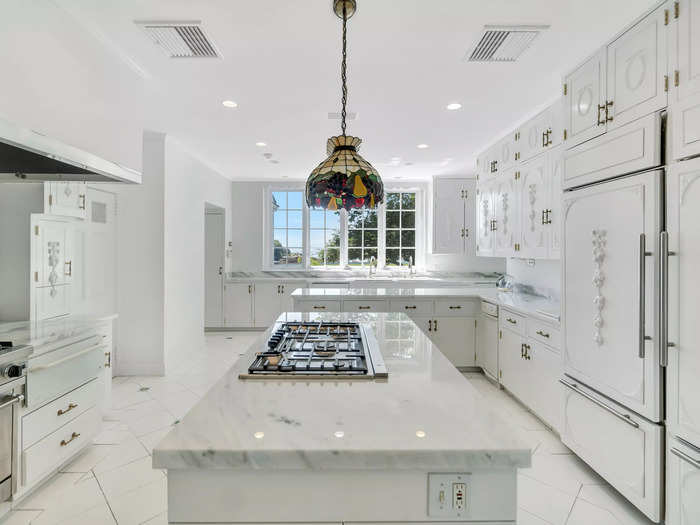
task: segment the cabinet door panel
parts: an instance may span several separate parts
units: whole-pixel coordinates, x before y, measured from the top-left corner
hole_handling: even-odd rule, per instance
[[[500,329],[499,334],[499,347],[498,358],[500,370],[499,378],[502,385],[516,396],[522,400],[523,396],[527,397],[527,391],[533,387],[529,383],[529,379],[527,363],[524,357],[523,339],[519,334],[507,329]]]
[[[471,367],[475,366],[475,340],[476,336],[475,331],[476,327],[474,318],[459,318],[442,317],[433,319],[432,331],[429,331],[429,336],[441,352],[457,367]]]
[[[480,182],[477,193],[476,225],[477,235],[477,255],[484,256],[493,256],[495,241],[495,232],[491,230],[492,221],[494,217],[493,182],[483,183]]]
[[[679,3],[679,16],[677,22],[677,67],[679,78],[678,86],[675,87],[675,99],[681,101],[700,93],[700,4],[695,0],[684,0]]]
[[[659,234],[661,171],[654,171],[609,182],[568,193],[564,198],[563,287],[563,313],[565,331],[563,348],[566,373],[653,421],[660,421],[660,370],[655,334],[654,300],[656,284],[657,259],[654,247]],[[645,296],[641,297],[640,234],[646,235],[646,249],[651,255],[643,257],[645,272]],[[644,305],[645,327],[640,326],[640,305]],[[640,344],[645,353],[640,358]]]
[[[529,394],[532,402],[530,406],[535,413],[554,429],[559,431],[561,425],[562,393],[559,382],[562,375],[561,357],[560,353],[545,345],[535,342],[531,338],[528,342],[528,355],[531,359],[526,363],[532,367],[533,385],[538,385],[536,389],[531,387]]]
[[[541,155],[521,167],[521,199],[520,208],[522,212],[522,237],[521,256],[531,258],[547,258],[549,228],[546,226],[545,211],[549,209],[549,192],[547,186],[547,159],[545,155]]]
[[[515,143],[515,133],[511,133],[499,141],[497,147],[499,166],[499,170],[506,170],[515,164],[515,154],[516,150]]]
[[[281,312],[281,284],[278,282],[256,282],[254,285],[254,326],[259,327],[268,327],[276,320]]]
[[[558,147],[549,152],[548,157],[548,186],[550,194],[549,199],[549,212],[547,215],[549,233],[548,238],[549,243],[548,252],[549,259],[559,259],[561,254],[561,241],[562,229],[561,216],[562,184],[564,161],[563,155],[564,151],[563,147]]]
[[[47,213],[54,215],[76,217],[85,219],[86,215],[87,185],[82,182],[46,182],[44,185],[45,190],[49,195],[49,207]]]
[[[464,250],[464,233],[465,205],[463,181],[459,180],[435,178],[434,183],[433,230],[433,253],[440,254],[461,254]]]
[[[515,179],[515,174],[512,170],[499,176],[494,186],[495,232],[495,244],[494,251],[496,256],[508,257],[514,254],[515,247],[521,240],[519,195],[520,187],[519,181]]]
[[[546,139],[545,133],[548,128],[548,112],[546,111],[529,120],[521,129],[521,137],[519,141],[520,156],[520,160],[526,161],[540,153],[545,149]]]
[[[607,101],[609,105],[606,114],[611,119],[608,124],[608,129],[614,129],[640,117],[666,107],[668,101],[664,77],[667,72],[667,36],[664,21],[665,5],[656,10],[622,35],[607,47]]]
[[[224,290],[224,324],[228,327],[248,327],[252,326],[253,316],[252,308],[253,286],[251,283],[226,283]]]
[[[476,345],[477,365],[483,368],[484,372],[493,379],[497,381],[498,375],[498,322],[496,318],[483,314],[478,318],[477,325],[477,341]]]
[[[667,180],[669,250],[678,255],[669,257],[669,340],[676,346],[669,348],[669,363],[667,372],[668,388],[668,417],[669,426],[675,434],[693,443],[700,444],[700,351],[700,300],[697,295],[700,288],[700,276],[698,269],[700,258],[700,170],[700,159],[674,164]]]
[[[598,124],[605,118],[600,119],[599,106],[605,104],[605,89],[606,63],[605,50],[602,50],[584,63],[566,77],[567,92],[565,99],[567,138],[567,148],[573,147],[585,141],[602,134],[607,130],[605,124]]]
[[[667,453],[667,514],[666,521],[667,525],[693,525],[700,522],[700,485],[700,451],[687,446],[669,436],[669,445]]]

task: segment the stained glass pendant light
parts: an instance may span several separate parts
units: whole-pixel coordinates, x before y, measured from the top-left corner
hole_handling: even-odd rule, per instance
[[[379,175],[372,165],[358,154],[361,138],[346,135],[347,78],[346,73],[347,49],[347,20],[356,12],[356,0],[334,0],[333,9],[336,15],[342,19],[342,51],[341,74],[342,88],[341,135],[329,138],[327,142],[327,158],[312,171],[306,183],[306,201],[308,206],[314,208],[324,208],[330,210],[361,208],[373,208],[382,202],[384,195],[383,184]]]

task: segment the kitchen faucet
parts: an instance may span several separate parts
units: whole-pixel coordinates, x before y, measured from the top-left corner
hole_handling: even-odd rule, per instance
[[[371,255],[369,263],[369,270],[368,277],[372,277],[373,273],[372,269],[374,265],[374,273],[376,273],[377,263],[376,257]]]
[[[415,275],[415,270],[414,265],[413,256],[410,256],[409,259],[408,263],[409,269],[409,276]]]

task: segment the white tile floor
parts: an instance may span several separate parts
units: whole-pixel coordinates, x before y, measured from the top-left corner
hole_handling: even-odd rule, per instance
[[[187,411],[248,347],[260,333],[207,334],[205,349],[171,368],[167,377],[117,377],[113,385],[113,407],[102,432],[88,449],[38,490],[20,503],[19,509],[12,512],[2,525],[103,525],[162,525],[167,523],[166,477],[163,472],[152,469],[150,455],[154,446]],[[651,523],[564,446],[542,423],[508,395],[494,386],[481,374],[466,374],[467,378],[484,394],[484,400],[515,424],[523,437],[534,449],[533,466],[519,472],[518,525],[635,525]]]

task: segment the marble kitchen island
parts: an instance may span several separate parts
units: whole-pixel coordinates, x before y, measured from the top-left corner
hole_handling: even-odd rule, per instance
[[[264,350],[273,325],[153,450],[153,466],[168,470],[168,518],[170,523],[432,523],[449,522],[489,524],[516,523],[516,469],[530,466],[531,451],[517,436],[517,430],[485,405],[478,391],[462,376],[409,318],[401,313],[286,314],[287,320],[295,314],[307,320],[330,320],[362,323],[374,333],[389,373],[386,379],[269,379],[242,380],[257,352]]]

